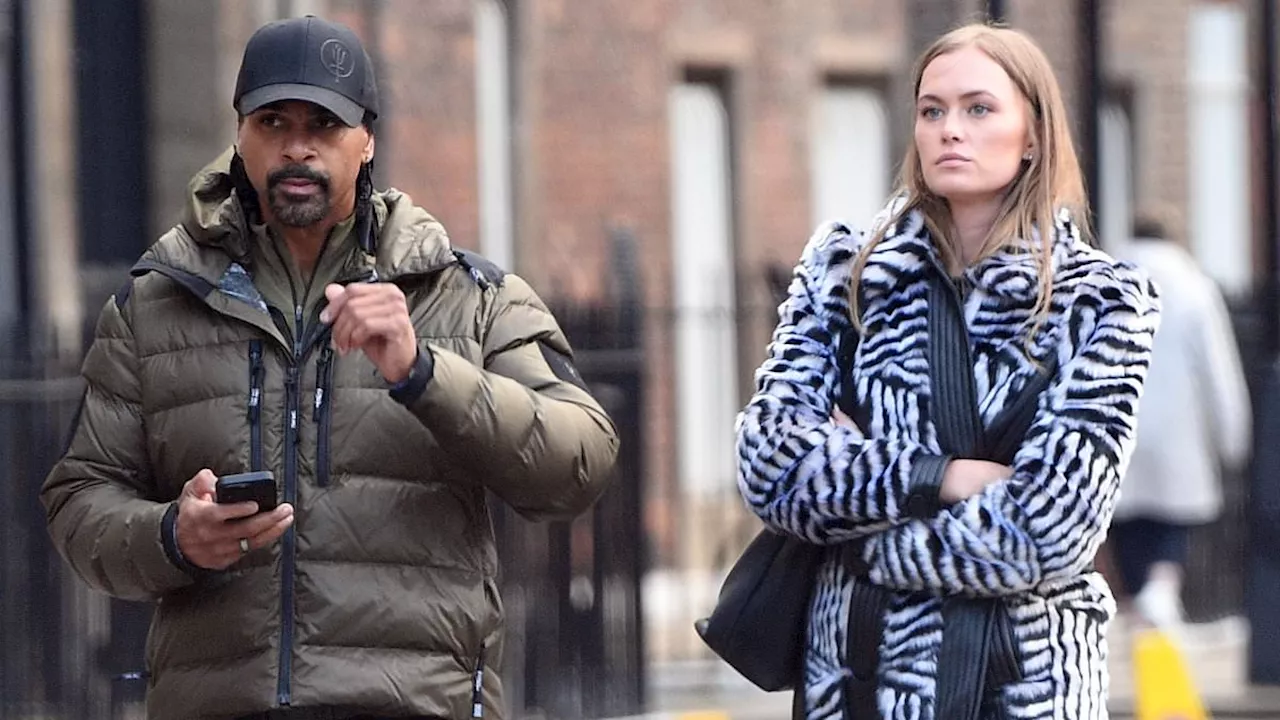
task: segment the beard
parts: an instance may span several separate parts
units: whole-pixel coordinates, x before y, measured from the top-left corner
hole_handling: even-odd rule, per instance
[[[306,227],[319,222],[328,216],[331,209],[330,184],[328,175],[314,170],[302,164],[290,164],[271,172],[267,178],[267,196],[273,217],[281,224],[290,227]],[[315,183],[319,190],[315,194],[303,197],[295,196],[282,191],[280,184],[286,179],[301,179]]]

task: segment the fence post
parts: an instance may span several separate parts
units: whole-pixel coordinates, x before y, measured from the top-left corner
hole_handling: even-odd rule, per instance
[[[1259,393],[1255,413],[1255,448],[1250,499],[1249,536],[1249,572],[1247,578],[1246,606],[1252,634],[1249,653],[1248,676],[1251,683],[1280,685],[1280,611],[1273,600],[1280,591],[1280,564],[1272,559],[1280,545],[1280,484],[1276,481],[1280,468],[1280,453],[1274,449],[1274,439],[1280,431],[1280,364],[1275,357],[1280,342],[1280,78],[1278,40],[1280,13],[1275,0],[1259,0],[1259,40],[1258,77],[1263,103],[1263,194],[1265,204],[1263,240],[1267,274],[1263,291],[1263,311],[1267,353],[1271,363],[1263,392]]]
[[[1089,226],[1097,229],[1097,218],[1101,215],[1100,170],[1099,103],[1103,93],[1102,50],[1102,36],[1099,19],[1099,0],[1080,0],[1077,4],[1078,37],[1079,99],[1077,104],[1080,133],[1080,155],[1090,209]]]

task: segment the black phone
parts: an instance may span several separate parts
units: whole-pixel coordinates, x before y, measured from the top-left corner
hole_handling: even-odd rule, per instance
[[[222,476],[217,479],[215,492],[216,502],[221,504],[251,501],[258,503],[259,512],[272,511],[277,505],[277,491],[273,473],[269,471],[256,471]]]

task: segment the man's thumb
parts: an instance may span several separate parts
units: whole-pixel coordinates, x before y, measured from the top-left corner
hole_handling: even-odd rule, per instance
[[[206,468],[199,471],[192,479],[188,486],[190,492],[193,496],[203,499],[207,498],[211,499],[216,491],[216,484],[217,478],[211,470]]]

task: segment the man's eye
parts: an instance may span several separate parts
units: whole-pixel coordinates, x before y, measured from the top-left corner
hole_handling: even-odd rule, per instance
[[[275,129],[281,127],[282,121],[279,116],[267,114],[259,117],[259,124],[263,126],[263,127]]]
[[[339,127],[341,124],[340,120],[335,116],[331,115],[317,117],[314,124],[318,129],[329,130]]]

